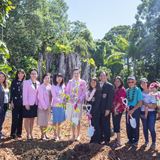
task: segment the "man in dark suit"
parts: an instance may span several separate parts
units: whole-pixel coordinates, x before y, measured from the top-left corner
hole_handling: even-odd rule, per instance
[[[114,96],[113,85],[107,81],[108,75],[109,74],[105,71],[101,71],[99,75],[100,83],[100,85],[102,89],[101,94],[102,92],[102,97],[100,106],[101,110],[100,119],[101,135],[101,143],[104,139],[105,142],[105,145],[108,145],[110,140],[110,113],[111,109]]]

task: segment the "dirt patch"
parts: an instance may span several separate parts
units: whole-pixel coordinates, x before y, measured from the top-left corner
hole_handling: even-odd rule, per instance
[[[121,126],[121,132],[122,146],[116,149],[113,149],[112,146],[115,142],[111,140],[110,146],[106,146],[95,144],[90,144],[87,142],[91,139],[87,134],[87,129],[88,123],[87,118],[88,117],[84,116],[81,124],[81,139],[78,143],[77,141],[73,142],[70,140],[71,136],[64,135],[64,139],[55,142],[53,139],[53,131],[47,133],[49,137],[50,135],[51,140],[44,141],[40,140],[41,133],[37,125],[35,120],[34,132],[34,136],[38,139],[31,141],[26,140],[26,134],[23,126],[23,135],[24,137],[17,140],[13,140],[9,138],[11,126],[11,115],[9,112],[3,126],[3,132],[7,135],[6,139],[0,140],[0,160],[22,160],[20,159],[29,160],[48,160],[52,159],[57,160],[87,160],[91,159],[96,160],[120,160],[118,159],[125,160],[160,160],[160,121],[156,121],[156,131],[157,135],[156,150],[150,149],[150,145],[144,149],[143,144],[145,143],[142,128],[142,123],[140,126],[140,138],[139,143],[137,148],[133,147],[126,147],[124,143],[128,141],[126,133],[125,116],[122,117]],[[69,131],[69,121],[65,121],[62,126],[62,131]],[[115,137],[110,138],[114,139]],[[151,137],[150,142],[151,144]]]

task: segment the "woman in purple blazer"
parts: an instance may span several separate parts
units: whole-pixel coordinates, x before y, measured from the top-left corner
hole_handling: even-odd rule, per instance
[[[54,139],[56,140],[63,139],[63,138],[60,134],[60,126],[63,121],[65,121],[65,109],[61,107],[59,107],[59,104],[65,104],[65,101],[63,99],[64,87],[63,83],[64,83],[63,77],[61,73],[57,73],[59,74],[55,74],[53,78],[53,85],[51,87],[51,92],[53,100],[52,103],[53,119],[53,124],[56,128],[54,130]]]
[[[24,123],[27,134],[27,139],[34,139],[33,134],[32,134],[34,122],[34,118],[37,117],[37,96],[38,88],[40,84],[36,79],[37,79],[38,73],[37,69],[31,69],[30,71],[30,75],[31,79],[25,81],[23,85],[23,113]],[[29,129],[30,127],[30,131]]]
[[[50,117],[51,115],[51,86],[49,83],[50,83],[50,74],[48,73],[46,73],[42,76],[43,84],[40,85],[38,89],[38,102],[37,119],[37,125],[40,126],[41,132],[41,139],[44,140],[49,139],[49,138],[46,134],[46,132],[44,132],[44,129],[46,129],[48,125],[48,121],[52,118]]]
[[[79,120],[77,127],[77,139],[79,142],[80,138],[79,136],[80,132],[80,120],[82,120],[82,116],[83,112],[82,104],[84,103],[84,99],[86,95],[86,82],[84,80],[80,79],[80,70],[77,68],[76,67],[73,71],[73,79],[69,80],[68,84],[67,85],[67,93],[71,98],[68,104],[67,103],[66,117],[67,119],[72,120],[73,114],[74,114],[73,111],[75,103],[77,105],[77,109],[78,109],[81,111],[76,113]],[[73,134],[72,141],[75,141],[75,128],[76,127],[72,126],[72,132]],[[78,88],[78,94],[76,95],[74,95],[74,91],[75,93]]]

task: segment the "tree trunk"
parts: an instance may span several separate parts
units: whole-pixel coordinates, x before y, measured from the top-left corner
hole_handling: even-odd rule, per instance
[[[78,53],[71,52],[66,55],[62,53],[61,53],[54,55],[53,55],[49,52],[47,52],[46,55],[46,72],[52,73],[56,72],[60,72],[64,76],[65,84],[71,79],[72,79],[72,72],[75,67],[81,69],[81,75],[82,79],[83,79],[88,83],[90,76],[90,67],[88,63],[83,62],[81,55]],[[93,71],[96,72],[96,71],[97,70]],[[40,61],[39,63],[41,63]],[[43,65],[42,63],[41,65]],[[95,73],[94,74],[95,76]]]
[[[129,66],[130,68],[129,63],[129,57],[127,55],[127,64],[128,74],[129,77],[130,73]]]
[[[2,22],[2,37],[1,38],[3,43],[3,21]],[[3,13],[2,18],[3,19],[3,15],[5,17],[4,11],[4,7],[3,9]]]
[[[96,71],[96,66],[94,66],[93,77],[95,77]]]
[[[83,79],[87,82],[85,83],[88,84],[90,79],[90,67],[88,63],[87,62],[83,62],[82,65],[82,77],[81,75],[82,79]]]
[[[136,59],[134,55],[134,64],[133,68],[134,72],[134,76],[136,77]]]
[[[64,53],[60,53],[60,59],[59,63],[58,72],[61,73],[65,78],[66,70],[66,66]]]
[[[41,83],[42,81],[42,71],[43,61],[43,57],[42,53],[39,53],[38,60],[38,79]]]

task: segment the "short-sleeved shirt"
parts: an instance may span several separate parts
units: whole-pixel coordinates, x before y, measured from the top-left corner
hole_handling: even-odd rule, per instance
[[[148,104],[152,103],[156,103],[156,102],[155,98],[153,101],[152,98],[151,94],[147,94],[142,92],[143,100],[144,102]],[[145,105],[142,105],[141,107],[141,111],[145,111]],[[155,111],[155,109],[151,108],[149,108],[148,111]]]
[[[159,100],[159,96],[157,96],[159,95],[160,95],[160,94],[157,90],[156,92],[152,92],[152,94],[158,94],[158,95],[156,96],[151,96],[151,103],[156,103],[154,102]]]
[[[134,98],[132,102],[131,102],[128,100],[128,105],[134,106],[135,107],[138,103],[139,100],[143,100],[142,94],[141,90],[137,87],[136,86],[135,91]],[[132,98],[133,90],[135,89],[130,89],[129,96],[130,101]],[[129,87],[126,91],[126,92],[127,100],[128,98],[128,93]]]

